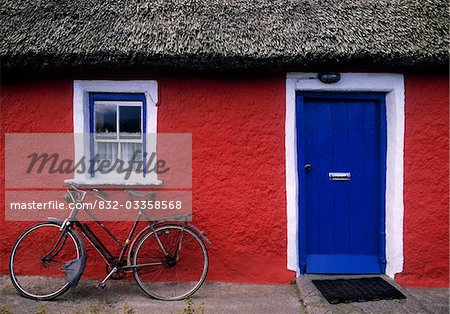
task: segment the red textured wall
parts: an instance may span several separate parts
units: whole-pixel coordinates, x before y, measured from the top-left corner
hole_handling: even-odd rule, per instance
[[[207,280],[256,283],[286,283],[294,278],[294,273],[286,270],[286,217],[284,151],[284,117],[285,95],[284,79],[280,76],[272,79],[229,79],[158,79],[160,106],[158,110],[158,132],[187,132],[193,135],[193,203],[195,214],[194,223],[204,230],[213,243],[209,248],[211,266]],[[73,131],[72,116],[72,85],[70,80],[35,83],[7,84],[2,87],[2,113],[4,132],[69,132]],[[1,273],[7,272],[7,259],[11,245],[28,224],[22,223],[4,222],[4,215],[2,211],[2,225],[0,233],[1,255]],[[92,277],[102,277],[105,266],[95,267],[93,261],[101,261],[96,252],[91,249],[88,253],[89,263],[85,275]],[[125,239],[130,226],[122,223],[115,226]],[[0,205],[4,209],[4,197]]]
[[[405,76],[406,103],[405,114],[406,115],[404,167],[404,205],[405,209],[404,224],[404,270],[402,274],[396,276],[396,280],[402,285],[413,286],[424,286],[449,287],[449,100],[448,77]]]
[[[5,161],[4,149],[5,139],[5,133],[30,133],[34,132],[49,133],[58,133],[73,132],[73,126],[72,122],[73,116],[71,103],[72,101],[72,84],[69,80],[62,81],[52,80],[52,81],[16,84],[6,84],[1,85],[0,102],[0,174],[1,178],[0,191],[0,273],[4,274],[8,273],[8,261],[11,249],[13,244],[20,234],[30,225],[36,223],[5,221],[5,173],[4,169]]]
[[[208,280],[257,283],[285,283],[294,278],[294,274],[286,269],[286,224],[284,132],[285,96],[284,76],[262,79],[232,79],[158,78],[160,106],[158,113],[158,132],[188,132],[193,134],[193,204],[196,212],[194,223],[201,227],[213,242],[209,248],[211,264]],[[399,283],[409,286],[448,286],[449,269],[448,214],[449,169],[448,144],[449,111],[448,96],[448,77],[406,76],[405,193],[404,272],[396,277]],[[0,177],[4,181],[4,132],[72,132],[72,80],[52,80],[51,81],[4,84],[1,89]],[[7,261],[12,244],[29,223],[4,222],[4,184],[0,184],[0,273],[7,273]],[[88,253],[90,259],[85,275],[100,278],[104,272],[103,266],[93,266],[101,259],[91,248]],[[118,223],[115,227],[125,238],[129,226]]]

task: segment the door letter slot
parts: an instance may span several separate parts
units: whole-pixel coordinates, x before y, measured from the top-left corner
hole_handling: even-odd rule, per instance
[[[347,172],[331,172],[330,171],[329,176],[330,181],[350,181],[351,179],[351,173]]]

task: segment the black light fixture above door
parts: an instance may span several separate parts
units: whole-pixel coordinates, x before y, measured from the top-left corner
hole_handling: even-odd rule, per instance
[[[340,73],[336,72],[322,72],[318,74],[318,79],[322,82],[326,84],[331,84],[336,83],[340,81],[341,77]]]

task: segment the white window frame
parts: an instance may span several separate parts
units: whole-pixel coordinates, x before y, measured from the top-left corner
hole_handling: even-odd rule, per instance
[[[287,268],[296,271],[300,276],[298,245],[298,197],[299,193],[298,186],[297,144],[296,133],[296,91],[351,92],[386,92],[387,139],[385,216],[386,248],[386,274],[391,277],[403,270],[403,220],[404,214],[403,191],[404,141],[405,113],[404,78],[402,74],[384,73],[341,73],[341,78],[339,82],[332,84],[326,84],[317,79],[319,73],[288,73],[286,79],[286,107],[285,130],[286,168],[287,232]]]
[[[116,81],[102,80],[74,80],[73,87],[73,114],[74,136],[74,149],[76,162],[82,158],[90,157],[90,149],[89,98],[89,93],[140,93],[145,95],[146,101],[146,134],[157,133],[157,120],[158,88],[157,81],[151,80]],[[144,176],[132,176],[129,180],[124,180],[123,177],[116,177],[112,176],[106,177],[91,176],[90,172],[86,171],[81,174],[75,172],[74,177],[71,181],[81,184],[88,185],[157,185],[161,184],[154,172],[149,173]],[[151,152],[156,150],[156,141],[147,141],[146,146],[146,151]]]

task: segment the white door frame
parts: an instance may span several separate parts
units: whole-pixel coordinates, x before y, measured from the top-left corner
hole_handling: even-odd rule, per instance
[[[287,227],[287,268],[300,274],[299,265],[298,240],[298,196],[299,192],[298,187],[297,145],[296,136],[296,91],[351,92],[386,92],[387,139],[386,178],[385,230],[386,234],[386,274],[391,277],[403,270],[403,217],[404,213],[403,196],[403,166],[404,144],[404,126],[405,122],[404,109],[405,104],[404,89],[404,78],[402,74],[380,73],[341,73],[341,78],[339,82],[332,84],[325,84],[317,79],[317,73],[288,73],[286,80],[286,109],[285,132],[286,166]]]

